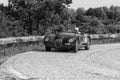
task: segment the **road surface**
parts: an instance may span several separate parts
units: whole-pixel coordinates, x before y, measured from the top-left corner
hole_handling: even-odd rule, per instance
[[[43,50],[37,51],[32,51],[19,54],[14,56],[10,58],[4,63],[2,64],[1,69],[2,71],[13,74],[20,78],[38,80],[120,80],[120,43],[116,43],[118,44],[110,44],[92,45],[90,49],[91,50],[85,51],[87,50],[81,50],[77,53],[75,53],[64,51],[52,50],[51,52],[47,52]]]

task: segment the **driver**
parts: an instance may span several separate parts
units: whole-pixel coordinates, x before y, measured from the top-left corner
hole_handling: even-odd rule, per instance
[[[60,29],[56,29],[55,32],[55,39],[59,39],[60,37],[60,33],[61,33]]]
[[[78,27],[75,27],[74,32],[76,34],[81,34],[81,32],[80,32]]]
[[[59,35],[60,33],[60,29],[56,29],[55,32],[56,35]]]

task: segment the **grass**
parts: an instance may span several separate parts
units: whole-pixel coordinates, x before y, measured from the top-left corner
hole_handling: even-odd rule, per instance
[[[25,52],[30,51],[34,51],[38,50],[36,51],[43,49],[44,47],[44,45],[40,42],[30,42],[28,43],[21,43],[15,44],[1,45],[0,48],[0,64],[2,64],[6,59],[7,58],[11,56]]]
[[[21,43],[15,44],[11,44],[0,46],[0,51],[1,55],[3,55],[8,56],[17,54],[22,53],[28,51],[38,50],[42,48],[43,46],[43,44],[39,42],[30,42],[28,43]]]
[[[111,38],[107,39],[109,38],[106,38],[102,39],[93,39],[91,43],[94,44],[105,44],[116,43],[120,43],[120,38],[117,38],[113,39],[115,38]]]

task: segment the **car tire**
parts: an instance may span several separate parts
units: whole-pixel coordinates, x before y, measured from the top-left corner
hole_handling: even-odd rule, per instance
[[[51,48],[46,46],[45,49],[46,47],[46,51],[51,51]]]
[[[85,50],[89,50],[90,49],[90,45],[86,45],[85,48]]]
[[[91,41],[90,37],[88,37],[87,40],[88,41],[85,47],[85,50],[89,50],[90,49]]]
[[[76,53],[77,53],[79,48],[78,39],[75,41],[75,47],[74,45],[73,52]]]

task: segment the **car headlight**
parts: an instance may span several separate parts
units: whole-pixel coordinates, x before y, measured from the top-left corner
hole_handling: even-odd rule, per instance
[[[49,38],[47,37],[46,36],[45,41],[49,41]]]
[[[67,41],[69,42],[73,42],[74,40],[74,38],[71,38]]]

